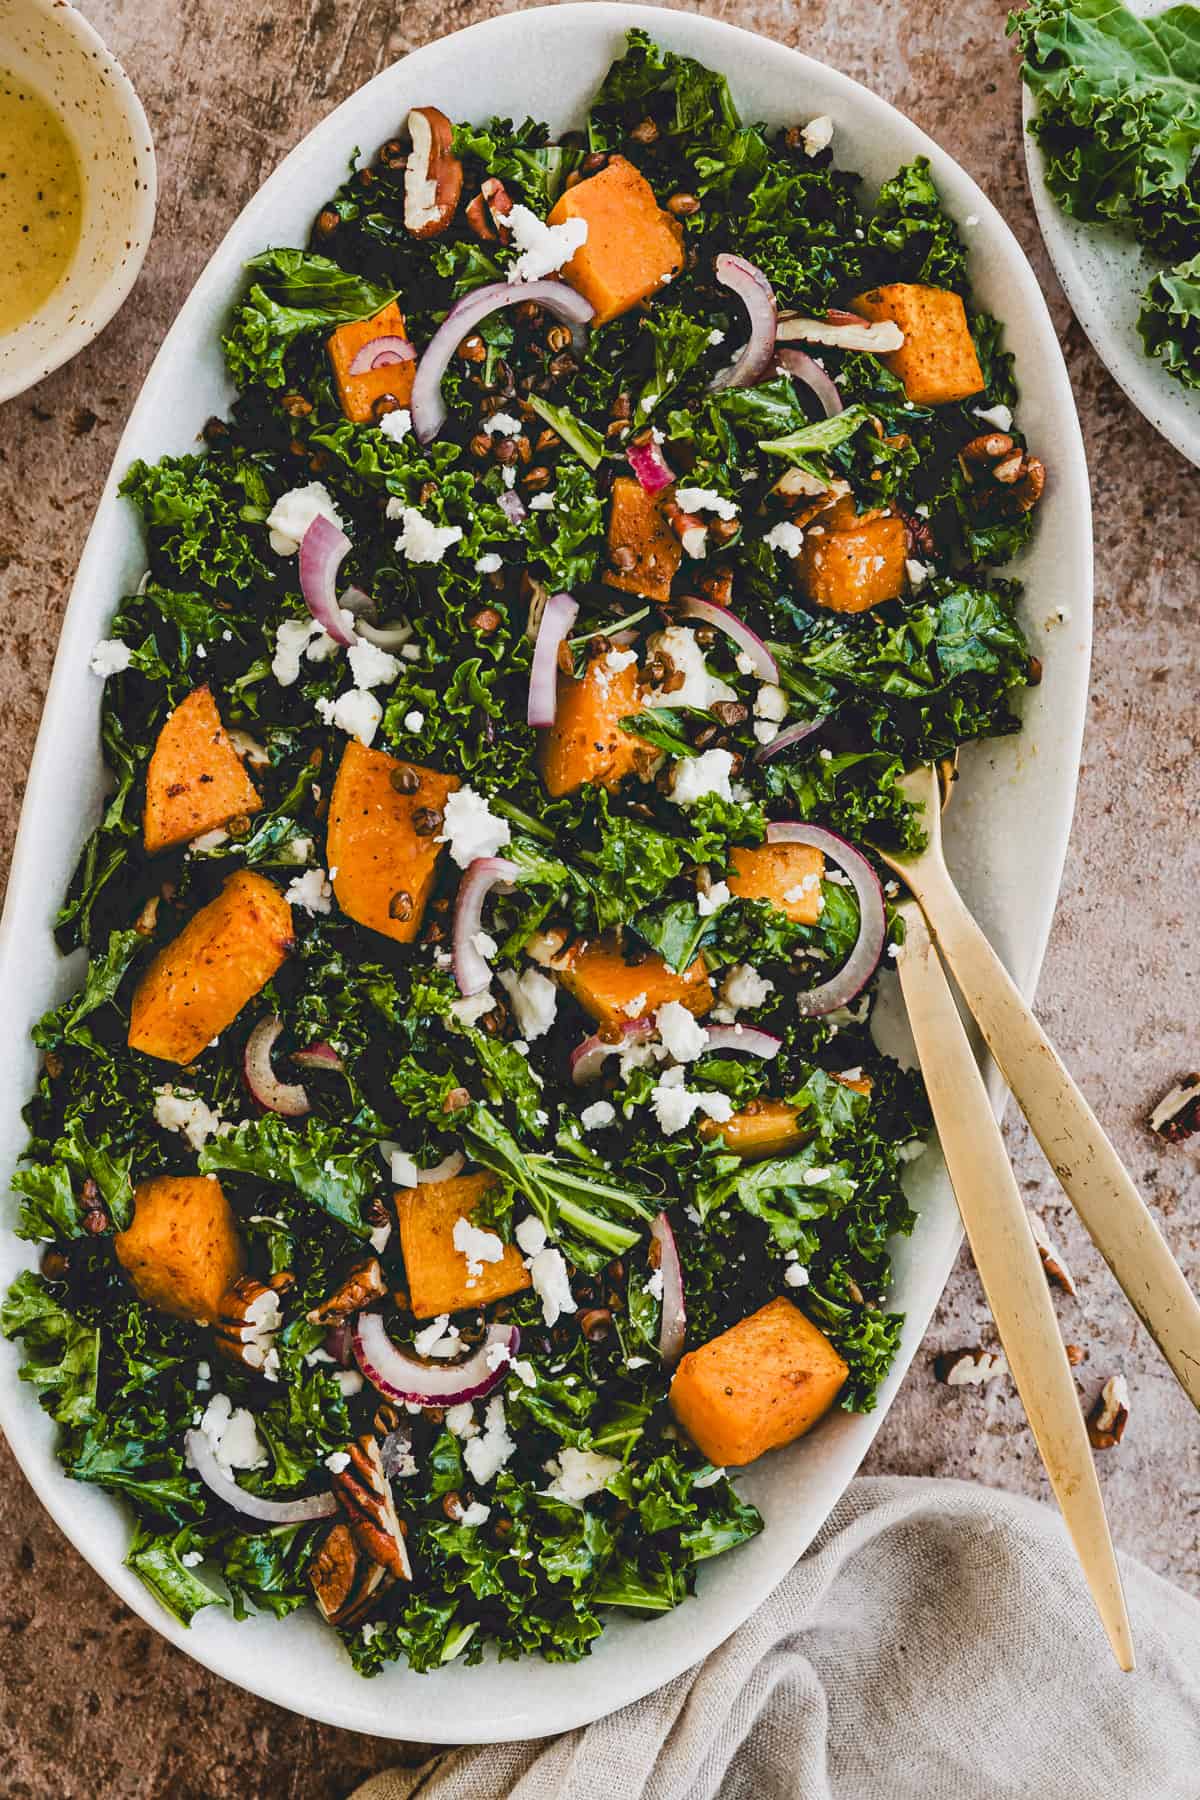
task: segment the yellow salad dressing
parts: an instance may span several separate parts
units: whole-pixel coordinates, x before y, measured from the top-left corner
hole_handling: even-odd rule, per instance
[[[60,281],[71,261],[79,239],[82,207],[81,177],[75,152],[62,124],[47,102],[22,78],[0,70],[0,334],[14,330],[36,313]]]

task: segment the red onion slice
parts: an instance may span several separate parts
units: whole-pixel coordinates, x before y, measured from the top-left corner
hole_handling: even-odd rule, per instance
[[[323,1340],[322,1347],[342,1369],[351,1367],[353,1359],[352,1331],[348,1321],[344,1320],[330,1327]]]
[[[558,650],[578,615],[579,606],[569,593],[559,592],[549,597],[544,606],[538,626],[531,667],[527,707],[527,723],[533,728],[546,728],[553,725],[557,707]]]
[[[484,1343],[470,1356],[455,1363],[428,1364],[399,1349],[388,1336],[380,1313],[359,1313],[353,1327],[354,1355],[365,1378],[387,1398],[418,1405],[442,1407],[460,1404],[484,1396],[502,1382],[521,1342],[517,1327],[499,1324],[490,1327]]]
[[[613,1043],[597,1033],[585,1038],[571,1054],[569,1065],[572,1083],[579,1086],[585,1085],[595,1079],[607,1058],[653,1036],[655,1028],[653,1019],[647,1016],[622,1025],[620,1039]]]
[[[651,436],[646,441],[632,443],[627,447],[626,454],[631,467],[643,490],[650,494],[659,492],[671,484],[676,478],[666,461],[661,445]]]
[[[277,1015],[269,1015],[257,1023],[247,1039],[244,1052],[243,1067],[246,1084],[254,1099],[266,1109],[285,1117],[301,1117],[310,1111],[310,1101],[303,1085],[283,1083],[276,1076],[272,1062],[272,1049],[282,1031],[282,1023]]]
[[[293,1053],[291,1060],[302,1067],[339,1073],[344,1072],[345,1066],[341,1057],[331,1044],[321,1040]]]
[[[407,339],[396,335],[384,334],[371,339],[360,348],[351,361],[348,371],[350,375],[360,375],[384,366],[415,360],[416,354],[414,347]]]
[[[814,847],[843,869],[853,885],[859,905],[860,921],[858,938],[847,961],[835,976],[813,989],[796,995],[797,1010],[804,1016],[817,1018],[848,1004],[861,992],[877,968],[885,945],[887,929],[884,896],[879,880],[866,857],[846,840],[825,828],[801,822],[778,822],[767,825],[766,841],[775,844],[797,843]]]
[[[905,336],[893,320],[872,322],[839,309],[830,313],[824,321],[786,313],[778,322],[777,338],[782,342],[797,341],[821,344],[838,349],[886,354],[901,347]]]
[[[351,547],[349,538],[323,514],[317,514],[306,529],[299,551],[299,581],[305,602],[313,618],[334,641],[345,648],[355,643],[355,634],[346,627],[336,592],[337,575],[342,561]]]
[[[727,388],[753,386],[766,374],[771,365],[776,343],[777,304],[770,282],[761,270],[742,256],[724,253],[715,258],[715,280],[729,288],[744,303],[749,319],[752,334],[732,367],[721,372],[711,384],[710,391],[719,391]]]
[[[696,618],[723,632],[752,663],[754,672],[761,681],[778,684],[780,672],[779,667],[764,641],[735,614],[726,607],[695,597],[688,597],[682,609],[682,616]]]
[[[452,307],[420,358],[409,402],[414,433],[420,443],[428,443],[440,433],[448,412],[441,391],[442,381],[460,342],[491,314],[503,308],[528,302],[540,305],[553,316],[570,325],[575,336],[593,317],[594,307],[564,282],[547,279],[518,283],[500,282],[487,284],[460,298]]]
[[[755,1027],[735,1024],[720,1026],[711,1026],[706,1029],[706,1042],[704,1054],[732,1051],[741,1052],[764,1059],[773,1059],[779,1052],[783,1040],[774,1034]]]
[[[188,1461],[211,1492],[243,1516],[266,1525],[279,1526],[327,1518],[337,1515],[340,1506],[332,1491],[291,1500],[275,1501],[248,1494],[221,1469],[211,1444],[202,1431],[195,1429],[187,1432],[184,1440]]]
[[[759,746],[754,753],[754,761],[759,762],[766,761],[783,750],[804,741],[821,728],[825,721],[823,717],[815,720],[802,721],[788,727],[782,731],[768,744]]]
[[[651,1259],[654,1264],[654,1245],[658,1252],[656,1265],[662,1275],[661,1315],[659,1341],[659,1353],[664,1364],[670,1366],[677,1362],[683,1350],[686,1331],[686,1311],[681,1267],[673,1231],[665,1212],[660,1212],[651,1225],[650,1234],[652,1242]]]
[[[376,626],[365,620],[357,620],[356,625],[357,636],[382,650],[393,653],[399,650],[412,639],[413,633],[411,625],[406,621],[387,626]]]
[[[498,505],[512,524],[517,525],[521,524],[527,517],[527,510],[521,496],[513,490],[506,489],[499,496]]]
[[[461,1151],[453,1151],[437,1165],[426,1169],[418,1169],[417,1178],[418,1184],[430,1184],[452,1179],[457,1176],[465,1165],[466,1159]]]
[[[461,994],[466,997],[482,992],[490,984],[492,969],[473,942],[482,929],[482,909],[489,892],[498,885],[508,886],[517,878],[519,871],[516,865],[507,859],[487,857],[473,859],[459,886],[456,904],[452,950],[454,975]]]
[[[844,403],[840,392],[832,377],[816,360],[802,351],[784,348],[776,350],[776,360],[779,367],[808,386],[821,406],[825,417],[832,417],[844,410]]]

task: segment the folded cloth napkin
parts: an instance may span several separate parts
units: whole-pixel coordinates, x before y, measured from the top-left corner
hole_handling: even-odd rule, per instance
[[[761,1608],[702,1664],[618,1713],[556,1739],[459,1750],[417,1769],[382,1772],[357,1790],[356,1800],[637,1800],[1200,1800],[1200,1603],[1130,1558],[1121,1561],[1139,1662],[1131,1676],[1116,1669],[1058,1514],[1024,1498],[956,1482],[888,1477],[855,1481],[809,1550]]]

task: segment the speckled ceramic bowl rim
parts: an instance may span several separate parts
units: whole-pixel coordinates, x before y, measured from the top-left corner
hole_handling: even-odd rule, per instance
[[[194,449],[203,419],[232,398],[218,343],[247,258],[271,243],[301,242],[315,211],[342,178],[349,150],[391,137],[410,105],[433,102],[463,118],[529,111],[562,127],[574,122],[631,26],[725,71],[746,114],[785,122],[829,112],[837,123],[837,160],[877,182],[913,156],[928,156],[948,206],[968,227],[979,302],[1002,315],[1023,388],[1022,423],[1035,445],[1052,447],[1053,467],[1033,544],[1014,569],[1029,585],[1024,615],[1045,664],[1041,685],[1024,695],[1024,731],[968,748],[946,832],[947,854],[967,900],[1026,995],[1032,994],[1052,921],[1073,810],[1089,683],[1092,583],[1090,494],[1081,434],[1056,333],[1037,281],[1009,227],[972,177],[909,120],[852,79],[788,47],[701,14],[600,1],[502,14],[425,47],[379,74],[314,129],[263,185],[212,257],[162,347],[128,423],[75,581],[29,780],[0,937],[0,979],[10,1040],[0,1064],[0,1177],[10,1170],[26,1139],[20,1111],[35,1078],[36,1056],[25,1027],[78,981],[78,966],[56,957],[49,927],[102,791],[98,733],[99,683],[88,671],[89,650],[146,565],[134,511],[118,499],[117,484],[131,460]],[[208,1668],[272,1702],[348,1730],[426,1742],[490,1742],[540,1736],[586,1723],[649,1692],[708,1654],[769,1594],[813,1539],[862,1460],[921,1342],[957,1254],[962,1232],[940,1154],[933,1145],[905,1177],[918,1227],[895,1245],[895,1304],[908,1315],[897,1358],[871,1415],[832,1414],[809,1436],[751,1466],[742,1489],[763,1508],[768,1528],[749,1544],[703,1565],[695,1598],[653,1621],[616,1617],[581,1664],[487,1661],[473,1669],[455,1663],[423,1677],[395,1665],[370,1682],[355,1676],[343,1648],[310,1608],[281,1621],[261,1616],[239,1625],[213,1607],[187,1629],[162,1609],[124,1563],[129,1515],[113,1497],[65,1478],[54,1456],[55,1428],[16,1374],[17,1346],[0,1343],[0,1420],[34,1489],[81,1554],[134,1612]],[[885,974],[877,1034],[886,1050],[905,1044],[894,974]],[[34,1249],[0,1228],[0,1284],[36,1259]],[[1062,609],[1070,621],[1043,634],[1042,622]],[[993,1071],[990,1090],[998,1112],[1003,1096]]]
[[[108,324],[128,296],[138,276],[152,236],[157,196],[157,167],[151,132],[143,106],[130,78],[89,21],[67,0],[22,0],[29,13],[43,15],[49,29],[75,39],[106,73],[114,102],[124,116],[129,132],[134,164],[140,184],[135,192],[131,214],[129,248],[114,243],[112,270],[77,323],[66,328],[47,349],[16,376],[6,380],[0,373],[0,404],[28,390],[80,352]],[[64,283],[71,284],[73,271],[68,269]]]

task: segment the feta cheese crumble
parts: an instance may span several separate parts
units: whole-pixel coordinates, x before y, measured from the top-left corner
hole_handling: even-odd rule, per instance
[[[517,203],[505,217],[505,224],[510,229],[518,255],[507,271],[507,281],[512,284],[541,279],[557,272],[567,263],[588,238],[588,222],[579,218],[569,219],[558,225],[548,226],[527,207]]]
[[[400,672],[400,663],[397,658],[373,644],[365,641],[353,643],[348,649],[347,658],[355,688],[366,690],[382,685],[394,683]]]
[[[727,1095],[716,1092],[689,1091],[685,1085],[685,1069],[678,1066],[663,1072],[660,1082],[651,1089],[651,1105],[663,1135],[670,1136],[684,1128],[699,1110],[719,1122],[727,1122],[733,1115],[733,1103]]]
[[[103,679],[126,670],[131,665],[133,652],[127,644],[118,639],[102,639],[96,643],[91,653],[89,666],[92,672]]]
[[[554,1024],[559,990],[556,983],[549,979],[536,968],[529,967],[518,976],[513,970],[502,970],[498,977],[512,1003],[514,1015],[521,1037],[527,1041],[532,1041],[548,1032]]]
[[[504,1244],[496,1234],[477,1227],[467,1218],[461,1217],[455,1222],[452,1233],[453,1246],[466,1259],[469,1276],[476,1279],[483,1273],[483,1263],[497,1263],[503,1258]]]
[[[733,753],[724,749],[711,749],[697,756],[677,760],[674,765],[672,783],[669,797],[674,804],[682,807],[694,804],[706,794],[714,794],[728,801],[733,799],[730,783],[733,761]]]
[[[802,128],[801,136],[806,156],[813,158],[829,147],[834,134],[834,121],[829,115],[822,115],[815,118]]]
[[[395,408],[383,415],[378,424],[378,429],[391,440],[398,442],[410,434],[412,425],[410,409],[406,408]]]
[[[736,691],[724,681],[709,673],[704,652],[693,630],[677,624],[650,636],[647,647],[651,656],[663,656],[676,673],[670,678],[678,684],[651,690],[645,697],[647,707],[692,707],[706,712],[716,701],[736,700]]]
[[[678,1001],[669,1001],[656,1011],[655,1023],[661,1041],[674,1061],[681,1063],[693,1061],[703,1054],[707,1041],[707,1033],[691,1012]]]
[[[762,1005],[775,990],[773,983],[748,964],[740,963],[732,966],[726,974],[720,989],[720,995],[725,1004],[735,1009],[754,1009]]]
[[[502,411],[493,414],[482,424],[482,432],[487,435],[499,435],[514,437],[520,435],[522,428],[520,419]]]
[[[493,815],[486,800],[467,784],[449,794],[444,808],[443,831],[436,841],[449,845],[451,857],[460,869],[466,869],[476,858],[493,856],[511,841],[511,831],[508,822]]]
[[[723,520],[737,519],[739,509],[736,503],[715,490],[697,487],[678,487],[675,496],[678,505],[686,512],[710,511]]]
[[[442,560],[447,550],[460,541],[464,533],[459,526],[439,526],[427,518],[416,508],[405,506],[401,508],[402,529],[395,541],[395,548],[412,563],[435,564]]]
[[[344,530],[344,522],[327,487],[321,481],[313,481],[303,486],[288,490],[275,502],[266,520],[271,548],[283,557],[297,554],[302,539],[315,518],[321,515],[339,530]]]
[[[324,869],[317,867],[309,870],[292,880],[285,891],[284,898],[289,905],[299,906],[313,915],[328,915],[332,910],[333,888]]]
[[[182,1134],[194,1150],[199,1151],[211,1137],[227,1135],[234,1127],[225,1121],[198,1096],[186,1090],[176,1090],[171,1084],[156,1088],[153,1110],[154,1119],[162,1128]]]
[[[616,1115],[614,1106],[608,1100],[599,1100],[584,1108],[580,1116],[580,1123],[585,1131],[602,1129],[614,1123]]]
[[[199,1423],[199,1428],[210,1444],[221,1471],[232,1479],[237,1469],[248,1470],[266,1466],[268,1461],[267,1451],[258,1436],[253,1415],[245,1408],[234,1409],[229,1396],[219,1393],[213,1395]]]
[[[510,1459],[516,1450],[516,1444],[508,1432],[502,1397],[495,1395],[489,1400],[483,1430],[463,1442],[463,1460],[473,1480],[480,1485],[486,1485]]]
[[[316,702],[316,709],[323,723],[341,730],[367,746],[372,743],[382,717],[382,706],[373,694],[357,689],[349,689],[334,701],[320,696]]]
[[[701,917],[710,917],[731,901],[731,892],[725,880],[711,884],[707,892],[697,892],[697,910]]]
[[[549,1496],[580,1507],[584,1500],[604,1490],[606,1484],[621,1467],[620,1459],[592,1451],[584,1451],[564,1445],[556,1460],[546,1466],[554,1478],[546,1491]]]

